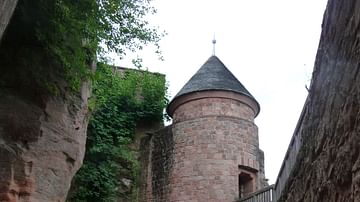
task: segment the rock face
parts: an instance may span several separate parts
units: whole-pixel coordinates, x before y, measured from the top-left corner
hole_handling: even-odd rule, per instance
[[[24,40],[21,34],[10,23],[0,44],[0,201],[5,202],[9,201],[14,202],[60,202],[65,200],[73,176],[82,163],[85,147],[88,111],[89,84],[84,82],[79,92],[69,92],[59,67],[54,58],[50,57],[44,49],[36,44],[32,44],[30,40]],[[46,81],[50,81],[60,88],[56,90]]]
[[[49,98],[43,107],[39,106],[17,95],[1,92],[0,107],[0,197],[0,201],[23,201],[56,202],[65,200],[73,176],[80,166],[83,158],[86,138],[87,114],[87,108],[86,104],[87,97],[86,93],[75,102],[66,99],[56,98]]]
[[[298,162],[292,177],[287,183],[285,190],[279,201],[296,202],[300,201],[309,202],[313,201],[320,202],[336,201],[341,202],[360,201],[360,81],[360,56],[359,52],[360,48],[359,38],[360,34],[360,0],[343,1],[329,0],[324,16],[321,38],[315,64],[309,98],[309,103],[307,111],[308,117],[303,123],[303,145],[300,150]]]

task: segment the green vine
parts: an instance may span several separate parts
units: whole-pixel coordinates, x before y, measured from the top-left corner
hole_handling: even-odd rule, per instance
[[[163,110],[167,102],[165,79],[163,75],[151,73],[144,71],[127,70],[120,73],[113,73],[114,71],[105,65],[99,65],[96,75],[96,79],[93,92],[96,98],[96,107],[88,127],[88,138],[86,146],[86,152],[83,166],[78,172],[73,181],[73,190],[68,200],[72,202],[85,201],[108,202],[115,201],[119,198],[131,201],[136,201],[138,187],[139,165],[134,151],[127,146],[133,142],[136,125],[141,122],[160,123],[163,118]],[[124,184],[121,180],[122,177],[131,181],[131,189],[127,191],[120,191]]]

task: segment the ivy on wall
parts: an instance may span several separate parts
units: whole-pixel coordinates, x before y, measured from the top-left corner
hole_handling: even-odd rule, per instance
[[[86,146],[86,152],[83,166],[78,172],[74,178],[72,192],[67,200],[72,202],[85,201],[107,202],[116,201],[119,197],[128,201],[136,201],[139,170],[139,164],[134,153],[127,145],[133,141],[136,124],[140,122],[160,122],[163,118],[163,110],[167,102],[165,79],[163,75],[151,73],[145,71],[127,70],[124,72],[116,73],[110,68],[105,65],[99,65],[97,71],[93,91],[96,100],[95,105],[95,110],[88,126],[88,138]],[[121,186],[120,176],[125,177],[133,182],[130,192],[120,192]]]

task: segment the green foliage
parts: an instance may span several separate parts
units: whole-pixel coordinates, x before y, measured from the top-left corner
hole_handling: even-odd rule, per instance
[[[75,177],[73,183],[74,191],[68,200],[73,202],[84,201],[108,202],[115,201],[119,197],[130,201],[134,201],[132,197],[136,197],[137,186],[139,171],[139,164],[133,151],[129,149],[128,144],[133,142],[136,124],[140,122],[157,122],[162,121],[163,115],[163,110],[166,104],[166,94],[165,79],[163,75],[150,73],[145,71],[139,71],[128,70],[122,73],[113,73],[112,69],[103,65],[99,65],[97,71],[93,91],[96,98],[96,107],[88,127],[88,138],[84,164]],[[121,187],[120,176],[128,178],[133,182],[132,193],[118,191]]]
[[[45,48],[50,55],[54,56],[64,69],[64,76],[71,88],[76,89],[80,86],[81,81],[89,77],[91,74],[88,67],[96,58],[103,59],[105,54],[109,52],[114,52],[118,53],[120,57],[124,55],[126,50],[136,51],[143,48],[143,46],[152,43],[157,47],[156,52],[159,53],[159,47],[158,43],[163,34],[159,33],[156,28],[150,27],[148,23],[144,18],[147,14],[152,14],[157,11],[149,5],[151,0],[42,0],[19,0],[15,17],[16,29],[19,33],[18,39],[27,38],[27,43],[30,42],[38,46]]]

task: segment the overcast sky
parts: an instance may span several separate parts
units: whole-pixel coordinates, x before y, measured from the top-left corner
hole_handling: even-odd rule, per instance
[[[305,85],[309,85],[321,31],[321,23],[326,4],[326,0],[167,0],[154,0],[152,4],[158,11],[157,15],[149,17],[150,24],[158,26],[169,34],[161,41],[161,48],[165,61],[159,61],[151,48],[137,53],[143,60],[145,65],[149,70],[166,74],[170,92],[171,99],[212,54],[212,41],[214,33],[216,37],[216,54],[219,58],[260,103],[261,108],[260,115],[254,120],[259,129],[260,148],[265,152],[265,172],[271,183],[275,182],[283,159],[303,106],[307,93]],[[130,58],[134,56],[130,54],[124,61],[115,60],[115,65],[131,67]]]

